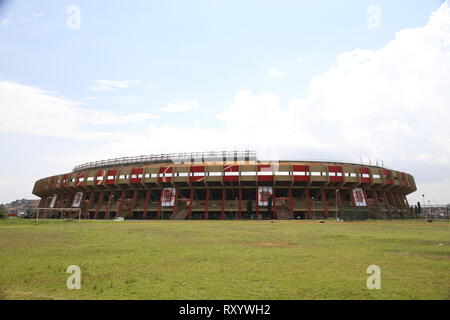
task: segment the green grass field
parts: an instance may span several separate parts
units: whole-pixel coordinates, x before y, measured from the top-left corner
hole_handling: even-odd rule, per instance
[[[321,225],[318,221],[149,221],[114,222],[110,221],[40,221],[37,226],[34,221],[9,219],[0,222],[0,299],[450,299],[450,224],[400,221],[335,223],[331,221]],[[82,289],[68,290],[65,282],[70,275],[65,272],[69,265],[79,265],[82,272]],[[366,288],[367,267],[374,264],[381,268],[381,290],[370,290]]]

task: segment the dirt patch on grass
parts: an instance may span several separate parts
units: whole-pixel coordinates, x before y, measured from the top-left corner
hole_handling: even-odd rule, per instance
[[[446,246],[447,248],[450,246],[450,242],[448,241],[434,240],[421,240],[407,239],[390,238],[378,239],[374,238],[374,242],[375,241],[379,243],[381,242],[385,243],[402,244],[413,246],[420,245],[433,246],[431,247],[438,246]]]
[[[299,244],[294,243],[290,242],[276,241],[268,242],[270,241],[258,242],[250,242],[234,241],[233,244],[241,246],[248,246],[262,248],[260,247],[267,248],[278,248],[299,247]]]
[[[416,252],[409,251],[391,250],[385,250],[388,252],[393,253],[399,255],[415,257],[419,257],[427,259],[442,260],[450,261],[450,257],[448,253],[444,252],[445,253],[433,252],[420,252],[422,251]]]
[[[3,289],[2,296],[0,296],[0,299],[5,300],[68,300],[64,298],[63,298],[45,295],[41,294],[37,294],[30,292],[21,291],[15,290]]]
[[[258,243],[257,245],[265,247],[285,247],[291,246],[295,245],[287,242],[261,242],[263,243]]]

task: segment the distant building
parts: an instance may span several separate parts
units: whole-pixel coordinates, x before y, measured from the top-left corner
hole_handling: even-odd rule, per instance
[[[33,209],[37,208],[39,204],[39,200],[35,200],[19,199],[5,205],[5,206],[8,216],[17,216],[22,217],[31,213]]]

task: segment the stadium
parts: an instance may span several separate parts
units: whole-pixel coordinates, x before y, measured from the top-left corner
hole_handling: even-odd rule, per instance
[[[349,163],[289,160],[258,160],[255,151],[223,151],[213,152],[167,154],[121,158],[88,163],[75,167],[72,172],[40,179],[35,183],[33,194],[41,198],[38,209],[32,214],[41,218],[62,218],[75,217],[83,219],[112,219],[120,217],[126,219],[215,220],[254,219],[316,219],[357,217],[370,218],[404,218],[413,215],[405,196],[417,190],[414,179],[410,174],[378,166]]]

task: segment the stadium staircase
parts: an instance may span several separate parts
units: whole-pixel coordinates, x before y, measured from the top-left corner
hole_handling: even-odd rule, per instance
[[[179,206],[176,211],[170,215],[169,219],[172,220],[184,220],[188,217],[189,213],[189,207],[187,206]]]
[[[281,220],[285,220],[292,219],[293,217],[292,211],[287,204],[286,201],[279,199],[277,199],[276,202],[276,215],[277,219]]]
[[[117,213],[116,217],[128,218],[132,217],[133,211],[132,213],[131,206],[131,200],[127,200],[124,200],[122,204],[119,204],[118,212]]]

